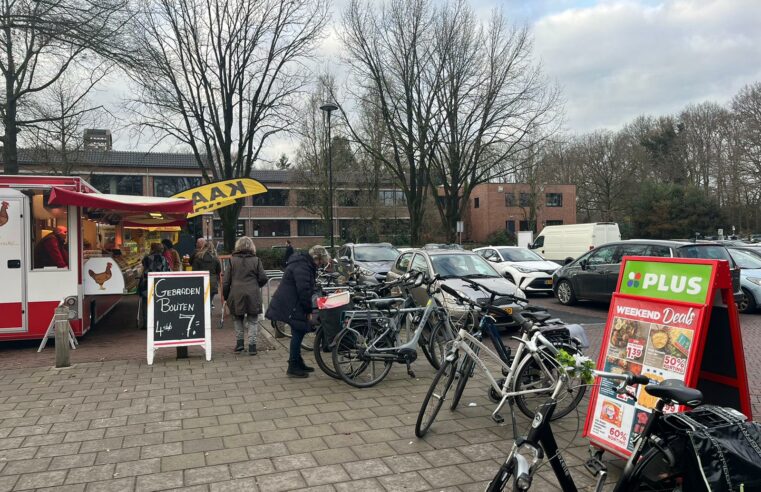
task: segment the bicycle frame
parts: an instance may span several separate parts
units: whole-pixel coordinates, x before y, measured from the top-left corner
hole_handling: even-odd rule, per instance
[[[509,366],[505,359],[491,350],[479,339],[464,329],[460,329],[447,358],[452,362],[457,356],[457,352],[461,350],[474,360],[485,374],[492,388],[501,396],[501,400],[492,414],[492,419],[496,421],[500,411],[508,399],[520,395],[549,392],[552,388],[555,392],[561,386],[558,381],[547,368],[538,354],[542,347],[548,348],[553,355],[557,354],[557,350],[540,332],[536,331],[531,335],[525,330],[521,338],[512,337],[520,343]],[[516,391],[508,390],[513,386],[514,376],[517,372],[518,366],[523,360],[525,351],[531,355],[545,374],[553,381],[553,385],[545,388]],[[472,344],[479,348],[479,353],[485,353],[500,365],[502,369],[508,371],[504,383],[501,387],[479,355],[471,346]],[[489,315],[484,315],[481,321],[481,326],[488,322]],[[500,339],[497,345],[497,347],[503,347]]]

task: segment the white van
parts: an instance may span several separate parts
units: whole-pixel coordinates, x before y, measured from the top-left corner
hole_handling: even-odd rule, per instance
[[[554,261],[561,264],[567,263],[575,259],[584,253],[600,245],[621,239],[618,223],[606,222],[593,223],[551,226],[545,227],[528,248],[537,253],[547,260]]]

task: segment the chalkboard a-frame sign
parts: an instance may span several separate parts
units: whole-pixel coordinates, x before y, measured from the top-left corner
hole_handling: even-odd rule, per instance
[[[147,360],[149,365],[153,363],[155,350],[164,347],[204,346],[207,361],[211,361],[211,333],[210,286],[208,272],[162,272],[148,274],[147,319]]]

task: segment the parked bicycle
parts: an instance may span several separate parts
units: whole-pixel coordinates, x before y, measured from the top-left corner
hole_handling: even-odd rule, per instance
[[[702,402],[703,396],[699,390],[685,387],[681,381],[671,379],[656,383],[644,376],[627,373],[622,374],[593,371],[594,376],[621,381],[616,391],[620,394],[628,394],[627,387],[646,384],[645,389],[650,395],[659,399],[633,450],[615,487],[614,492],[633,491],[681,491],[682,478],[686,470],[681,469],[669,444],[669,436],[660,433],[659,424],[664,415],[664,407],[669,404],[682,405],[694,407]],[[530,489],[535,473],[546,456],[563,492],[575,492],[577,488],[566,462],[558,447],[551,425],[563,385],[558,385],[548,399],[536,410],[528,435],[516,440],[507,458],[487,488],[489,492],[502,491],[509,481],[513,477],[513,490],[526,491]],[[601,461],[603,450],[598,450],[587,463],[586,467],[597,480],[596,491],[601,491],[607,476],[607,466]],[[565,370],[561,373],[563,380],[568,377]]]
[[[353,386],[362,388],[376,385],[387,376],[394,362],[406,364],[408,375],[415,377],[411,365],[417,358],[416,346],[420,346],[426,356],[434,367],[440,365],[444,345],[452,340],[454,331],[447,313],[437,295],[441,290],[437,286],[438,278],[427,278],[420,272],[411,270],[402,277],[401,286],[406,290],[406,297],[391,301],[380,299],[369,302],[382,305],[389,311],[378,309],[347,312],[344,319],[344,327],[335,339],[332,355],[334,368],[342,380]],[[409,290],[424,285],[429,295],[429,299],[425,307],[416,307]],[[431,335],[426,341],[424,334]]]
[[[513,337],[519,343],[514,355],[510,347],[505,346],[498,332],[494,315],[501,315],[504,309],[495,305],[497,299],[503,300],[511,295],[492,290],[471,279],[470,284],[488,294],[489,298],[476,303],[467,296],[443,284],[441,289],[480,314],[478,329],[474,334],[461,328],[454,339],[441,367],[435,376],[421,406],[415,426],[415,435],[422,438],[431,427],[444,403],[455,380],[458,380],[449,409],[454,410],[458,405],[468,381],[478,366],[483,372],[490,385],[489,397],[498,404],[491,416],[495,422],[502,423],[505,419],[499,414],[506,402],[515,402],[524,415],[533,416],[533,398],[559,391],[564,392],[566,405],[559,410],[555,418],[559,418],[571,412],[579,403],[585,394],[585,386],[581,384],[568,384],[568,378],[562,379],[563,372],[555,359],[560,348],[570,355],[581,354],[580,343],[569,336],[568,330],[562,327],[547,330],[513,310],[512,317],[521,325],[521,338]],[[487,366],[483,356],[500,367],[504,379],[497,379]],[[495,351],[490,350],[482,341],[484,333],[491,339]]]

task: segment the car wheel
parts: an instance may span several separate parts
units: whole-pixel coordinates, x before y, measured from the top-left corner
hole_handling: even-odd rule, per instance
[[[572,286],[570,282],[566,280],[561,280],[557,287],[556,296],[559,302],[564,305],[571,305],[576,303],[576,297]]]
[[[755,311],[756,307],[756,303],[754,298],[751,292],[746,289],[742,289],[743,293],[743,297],[738,303],[738,312],[745,314],[750,313]]]

